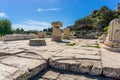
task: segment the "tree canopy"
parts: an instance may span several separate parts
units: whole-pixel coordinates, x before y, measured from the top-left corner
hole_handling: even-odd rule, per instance
[[[1,19],[0,22],[0,36],[7,35],[5,34],[10,34],[12,31],[11,26],[11,22],[9,20],[5,19]]]
[[[86,27],[84,26],[89,27],[93,27],[91,28],[96,29],[100,31],[105,31],[103,29],[107,26],[109,26],[110,21],[116,18],[120,18],[120,11],[114,11],[105,6],[102,7],[98,10],[94,10],[91,14],[83,18],[76,21],[75,22],[73,26],[72,28],[71,26],[72,30],[74,28],[75,30],[79,30],[83,28],[81,27]]]

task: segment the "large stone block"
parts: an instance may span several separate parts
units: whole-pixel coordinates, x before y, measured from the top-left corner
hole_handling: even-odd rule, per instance
[[[104,49],[101,51],[101,58],[103,69],[103,75],[106,75],[104,76],[115,78],[120,79],[120,54],[116,53],[118,52],[114,52]]]
[[[9,78],[12,80],[29,80],[27,79],[35,75],[39,72],[46,68],[47,66],[47,62],[43,60],[33,59],[20,57],[12,56],[8,56],[10,57],[1,60],[2,63],[9,66],[14,67],[19,69],[15,72],[12,72],[13,70],[15,69],[12,70],[11,68],[12,71],[11,72],[13,73],[10,74]]]
[[[62,42],[60,41],[62,41],[61,36],[62,38],[62,33],[60,29],[61,25],[62,27],[62,22],[52,22],[52,24],[51,24],[53,27],[52,37],[52,41]]]
[[[120,51],[120,19],[115,19],[111,21],[109,27],[109,29],[107,37],[105,41],[105,45],[110,46],[105,48],[113,51]]]
[[[66,57],[51,57],[49,61],[49,64],[50,66],[58,69],[71,71],[84,73],[88,73],[92,75],[101,75],[102,73],[102,66],[101,61],[92,60],[88,60],[87,58],[87,60],[78,58]]]
[[[11,78],[11,74],[16,73],[19,69],[18,68],[6,65],[0,63],[0,80],[13,80]]]
[[[65,39],[70,39],[70,28],[65,28],[63,31],[64,36],[62,37]]]
[[[46,45],[46,43],[45,39],[30,39],[29,44],[31,46],[39,46]]]

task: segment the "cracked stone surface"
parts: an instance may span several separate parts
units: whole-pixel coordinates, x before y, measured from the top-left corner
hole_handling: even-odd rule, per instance
[[[52,68],[48,68],[50,69],[47,69],[43,71],[35,76],[29,79],[30,80],[117,80],[115,79],[109,78],[101,76],[92,76],[87,74],[77,73],[67,71],[66,73],[66,71],[58,70]]]
[[[120,79],[120,53],[116,52],[112,52],[104,49],[102,49],[101,56],[103,67],[103,74],[108,77],[112,77]]]
[[[30,80],[116,80],[114,79],[104,77],[100,76],[102,75],[115,78],[120,79],[120,64],[119,66],[120,60],[120,54],[118,53],[108,52],[101,49],[102,48],[98,49],[91,46],[95,46],[97,42],[97,40],[79,39],[66,40],[60,43],[53,42],[50,38],[47,38],[45,39],[47,44],[46,46],[29,46],[29,40],[13,41],[8,41],[4,42],[0,41],[0,80],[25,80],[29,78],[34,77]],[[55,68],[55,69],[59,69],[59,71],[52,70],[52,69],[45,71],[45,74],[41,73],[42,69],[43,70],[50,67]],[[76,43],[76,45],[72,46],[68,46],[67,44],[69,43]],[[37,78],[36,74],[40,73],[42,76]],[[71,71],[71,74],[67,73],[67,72]],[[75,74],[77,73],[85,73],[83,74]],[[94,75],[100,75],[98,76],[92,76]],[[66,70],[62,72],[61,71],[61,70]]]
[[[22,80],[26,79],[30,76],[33,75],[31,76],[35,75],[40,71],[47,67],[47,65],[46,61],[42,60],[33,59],[20,57],[12,56],[10,56],[6,58],[0,60],[0,63],[7,66],[8,68],[8,69],[12,67],[15,68],[15,71],[14,70],[14,69],[10,69],[13,70],[14,72],[11,71],[11,73],[7,76],[11,79]],[[4,71],[5,70],[7,69],[2,70]],[[0,72],[1,74],[2,72],[2,71]],[[1,69],[3,69],[2,67]]]
[[[93,60],[88,58],[89,57],[85,57],[85,60],[83,56],[83,58],[79,58],[65,57],[57,57],[53,58],[53,56],[49,61],[50,66],[54,67],[55,68],[65,70],[77,72],[88,73],[92,75],[101,75],[102,73],[102,68],[101,61],[97,60],[96,61],[93,57]]]

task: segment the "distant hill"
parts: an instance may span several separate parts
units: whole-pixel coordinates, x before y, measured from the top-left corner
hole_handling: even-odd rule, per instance
[[[98,10],[94,10],[91,14],[81,19],[75,21],[75,22],[72,26],[68,26],[70,29],[71,27],[71,30],[79,31],[82,30],[98,30],[96,31],[100,30],[98,31],[104,31],[104,28],[108,26],[109,26],[110,21],[116,18],[120,18],[120,11],[114,11],[105,6],[102,7]]]

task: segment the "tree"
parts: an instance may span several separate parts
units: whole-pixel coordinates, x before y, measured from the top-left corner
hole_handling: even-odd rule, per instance
[[[22,27],[21,30],[22,34],[24,31],[24,29]]]
[[[14,33],[19,34],[20,34],[24,33],[24,29],[23,28],[19,29],[21,28],[17,28],[14,32]]]
[[[85,30],[90,29],[85,27],[93,27],[93,30],[101,31],[105,31],[103,29],[107,26],[109,26],[110,21],[116,18],[120,18],[120,11],[114,11],[109,9],[108,7],[104,6],[102,7],[98,10],[94,10],[91,14],[85,17],[75,21],[74,26],[74,28],[76,31],[81,30],[82,30],[83,26],[85,29]],[[73,27],[71,27],[72,28],[73,30]]]
[[[49,31],[47,29],[43,29],[44,33],[45,32]]]
[[[5,19],[1,19],[0,22],[0,36],[3,36],[7,34],[11,34],[12,32],[11,26],[11,22],[9,20]]]

